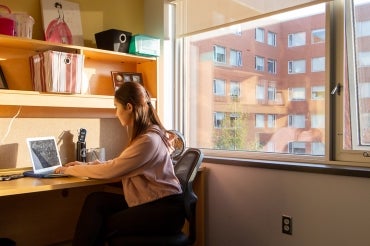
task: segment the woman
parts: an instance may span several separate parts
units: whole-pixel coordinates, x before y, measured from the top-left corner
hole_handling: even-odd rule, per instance
[[[75,176],[82,176],[99,179],[112,179],[117,178],[121,179],[123,187],[123,195],[104,192],[91,193],[86,199],[80,215],[72,245],[104,245],[104,241],[110,236],[118,234],[141,234],[145,233],[160,234],[174,233],[180,231],[185,221],[181,186],[175,175],[170,155],[171,147],[167,132],[161,123],[151,103],[150,98],[143,86],[134,82],[126,82],[115,93],[114,103],[116,108],[116,115],[123,126],[127,127],[130,139],[127,148],[116,158],[102,163],[98,162],[89,163],[73,162],[69,163],[54,172]]]

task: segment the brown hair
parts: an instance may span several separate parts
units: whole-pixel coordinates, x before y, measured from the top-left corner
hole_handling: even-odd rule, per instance
[[[134,121],[132,135],[130,141],[131,144],[134,141],[136,137],[146,132],[151,125],[157,125],[160,129],[160,131],[151,130],[158,133],[168,148],[170,145],[167,135],[167,131],[162,124],[151,102],[151,98],[149,94],[146,90],[141,84],[134,82],[124,82],[120,87],[115,93],[115,100],[121,103],[125,109],[128,102],[133,106]]]

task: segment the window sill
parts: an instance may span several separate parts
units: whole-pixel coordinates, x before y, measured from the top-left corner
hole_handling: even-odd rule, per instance
[[[360,167],[340,165],[318,164],[313,164],[309,163],[276,161],[257,160],[249,159],[229,158],[221,157],[205,156],[203,160],[204,163],[231,165],[248,167],[269,169],[280,170],[315,173],[322,174],[336,175],[357,177],[361,177],[370,178],[370,168],[364,167]]]

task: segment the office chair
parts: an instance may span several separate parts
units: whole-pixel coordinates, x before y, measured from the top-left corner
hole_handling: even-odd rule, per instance
[[[203,153],[198,149],[188,148],[181,156],[174,166],[175,173],[181,184],[184,197],[184,204],[186,212],[186,219],[188,222],[188,232],[181,232],[171,235],[120,235],[114,236],[108,240],[108,245],[113,246],[184,246],[193,245],[196,239],[196,204],[198,199],[196,195],[193,191],[192,185],[201,163],[203,159]]]

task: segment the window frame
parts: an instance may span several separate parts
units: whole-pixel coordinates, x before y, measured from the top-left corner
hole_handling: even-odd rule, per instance
[[[343,115],[342,109],[343,105],[343,100],[342,96],[334,96],[329,94],[326,106],[326,115],[333,115],[333,118],[329,117],[325,124],[326,129],[332,129],[325,132],[326,139],[332,138],[336,140],[332,141],[329,141],[325,147],[326,156],[322,158],[317,158],[313,159],[309,158],[304,159],[315,165],[324,163],[328,164],[341,165],[368,167],[368,159],[360,158],[356,158],[355,163],[353,163],[353,159],[343,158],[342,154],[346,151],[341,151],[341,137],[343,133],[343,126],[341,123]],[[338,50],[344,50],[343,33],[343,27],[345,20],[343,12],[344,0],[334,0],[331,2],[326,4],[331,12],[327,12],[326,25],[327,28],[332,27],[331,29],[327,29],[325,33],[325,45],[330,48],[333,44]],[[337,81],[344,81],[345,76],[343,73],[344,64],[343,53],[339,53],[339,59],[335,57],[335,49],[328,48],[326,56],[327,61],[325,65],[326,69],[330,68],[330,73],[328,73],[326,81],[326,91],[333,88],[336,85]],[[234,156],[239,156],[225,150],[221,156],[223,155],[231,157]],[[271,157],[263,158],[257,153],[256,158],[262,160],[266,159],[271,161]],[[282,161],[286,159],[278,157],[280,156],[273,155],[276,161]],[[213,154],[223,152],[207,150],[211,157]],[[358,151],[355,151],[354,155],[348,155],[358,157],[359,155]],[[291,156],[292,161],[299,159]],[[249,158],[253,158],[253,153],[250,153]],[[336,121],[336,125],[332,123]],[[332,53],[329,52],[330,49]]]

